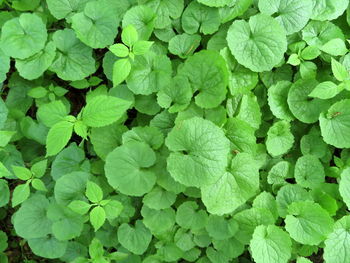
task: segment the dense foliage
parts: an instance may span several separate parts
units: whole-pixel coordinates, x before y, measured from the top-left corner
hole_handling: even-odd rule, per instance
[[[350,35],[350,15],[349,0],[0,0],[0,81],[2,88],[0,110],[0,263],[14,262],[125,263],[195,262],[200,263],[267,263],[307,262],[350,263],[350,73],[350,56],[347,39]]]

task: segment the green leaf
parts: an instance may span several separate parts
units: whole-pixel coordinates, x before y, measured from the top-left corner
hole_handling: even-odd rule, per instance
[[[82,112],[82,117],[83,123],[90,127],[101,127],[109,125],[119,120],[125,113],[131,105],[130,101],[128,101],[118,98],[110,96],[104,95],[99,95],[89,100],[87,104],[84,108]]]
[[[270,109],[274,115],[278,118],[283,120],[290,121],[294,119],[294,117],[290,110],[287,102],[288,94],[290,88],[292,84],[291,82],[287,81],[280,81],[273,85],[268,89],[268,102]]]
[[[43,75],[43,74],[51,65],[56,55],[56,46],[51,40],[45,47],[45,48],[41,50],[37,53],[25,59],[16,59],[16,63],[15,65],[21,77],[30,80],[36,79]]]
[[[56,203],[51,203],[48,209],[47,215],[49,219],[53,222],[52,226],[52,230],[53,234],[58,240],[63,241],[72,239],[78,237],[82,234],[85,218],[78,214],[73,212],[67,207],[63,205],[59,205]]]
[[[317,86],[319,84],[316,80],[312,79],[300,79],[293,84],[290,89],[288,94],[288,98],[287,102],[291,111],[296,118],[302,122],[307,123],[315,123],[318,119],[321,112],[327,109],[330,105],[329,101],[327,101],[316,98],[313,99],[308,96]]]
[[[350,220],[350,216],[345,216],[340,219],[334,224],[334,228],[332,232],[325,241],[324,255],[323,256],[327,263],[348,263],[349,259],[347,255],[350,248],[350,238],[349,234]]]
[[[348,80],[350,76],[349,73],[345,67],[340,63],[334,59],[332,58],[331,62],[331,66],[333,74],[336,79],[340,81]]]
[[[300,65],[301,61],[298,55],[299,54],[294,54],[290,55],[287,61],[287,63],[291,65],[296,66]]]
[[[249,155],[245,153],[239,153],[232,161],[231,168],[220,177],[215,183],[201,188],[202,200],[209,213],[221,215],[230,213],[243,204],[253,196],[254,196],[259,188],[259,179],[258,166],[255,160]]]
[[[277,263],[288,262],[291,257],[292,247],[292,242],[289,236],[285,231],[278,227],[273,225],[265,226],[262,225],[255,228],[252,239],[250,242],[250,248],[252,252],[252,257],[256,263]]]
[[[103,192],[100,186],[95,183],[91,181],[89,181],[87,182],[86,191],[86,196],[89,200],[90,201],[94,203],[99,203],[103,198]]]
[[[200,35],[196,34],[191,35],[191,34],[184,33],[179,35],[175,35],[169,42],[169,52],[180,57],[181,58],[185,59],[189,56],[191,56],[198,47],[201,41],[201,39]]]
[[[20,16],[7,21],[2,28],[2,32],[0,42],[0,46],[4,53],[9,56],[20,59],[25,59],[37,53],[44,48],[47,38],[47,34],[46,27],[41,18],[35,14],[24,13],[20,15]]]
[[[125,27],[122,32],[121,37],[124,44],[130,47],[132,47],[138,40],[139,39],[137,30],[136,29],[133,25],[129,25]]]
[[[219,29],[220,23],[220,17],[218,9],[210,7],[200,4],[196,1],[192,1],[186,8],[183,13],[181,18],[182,26],[184,30],[187,34],[194,34],[198,32],[206,35],[215,33]]]
[[[332,232],[333,226],[333,219],[329,216],[328,212],[319,205],[310,201],[293,202],[288,208],[288,214],[285,220],[286,228],[292,238],[298,242],[302,244],[311,245],[317,245],[326,239],[327,236]]]
[[[339,189],[340,195],[345,203],[347,207],[350,207],[350,193],[349,189],[350,181],[350,169],[348,168],[344,170],[343,170],[341,174],[341,179],[339,183]]]
[[[350,147],[350,139],[347,135],[350,131],[350,99],[345,99],[347,100],[342,100],[335,103],[325,112],[321,113],[319,119],[322,137],[325,142],[338,148],[346,148]]]
[[[58,154],[67,144],[71,138],[74,124],[70,122],[66,121],[60,121],[51,127],[47,136],[46,143],[46,152],[47,150],[46,156],[52,156]]]
[[[123,18],[122,25],[124,31],[127,26],[131,25],[135,27],[137,31],[138,35],[138,39],[135,36],[135,32],[126,32],[124,38],[122,33],[122,42],[130,47],[138,40],[147,40],[152,34],[154,27],[156,15],[153,10],[149,7],[145,5],[138,5],[140,6],[135,6],[129,9],[125,14]]]
[[[152,209],[147,207],[148,206],[143,206],[141,212],[141,214],[143,218],[143,222],[148,229],[153,233],[151,234],[160,234],[165,232],[169,230],[174,226],[175,222],[175,211],[171,208],[170,208],[159,210]]]
[[[129,56],[129,48],[123,44],[114,44],[109,47],[109,50],[115,55],[119,57],[125,57]]]
[[[344,55],[348,52],[348,48],[347,50],[344,40],[339,38],[334,38],[336,39],[333,39],[324,44],[320,49],[320,50],[333,56],[340,56]]]
[[[140,142],[144,142],[149,145],[152,149],[158,149],[163,145],[164,141],[164,137],[163,135],[158,128],[149,126],[146,126],[142,127],[134,127],[134,128],[130,130],[125,132],[122,136],[123,145],[124,144],[133,141]]]
[[[336,84],[330,81],[326,81],[317,85],[309,95],[311,97],[323,99],[329,99],[334,97],[341,92],[344,88],[344,86],[340,85],[336,85]]]
[[[13,219],[14,227],[17,234],[22,237],[28,239],[33,239],[43,237],[51,233],[51,226],[52,222],[48,219],[46,215],[47,209],[49,202],[43,195],[34,195],[24,202],[16,213]]]
[[[129,75],[131,71],[131,64],[128,58],[124,59],[121,59],[116,61],[113,66],[113,85],[114,87],[118,85],[124,81],[125,80],[126,80]]]
[[[67,205],[74,200],[80,200],[84,199],[86,187],[87,179],[89,175],[88,173],[75,171],[77,172],[71,172],[64,175],[57,179],[54,189],[54,195],[56,200],[58,204]]]
[[[7,181],[0,179],[0,207],[3,207],[8,204],[9,200],[10,200],[10,190]]]
[[[299,31],[304,28],[311,17],[313,8],[313,2],[308,0],[295,1],[293,0],[259,0],[259,10],[264,14],[273,16],[286,31],[288,35]]]
[[[29,183],[24,183],[26,184],[23,184],[16,186],[13,192],[12,199],[12,207],[14,207],[22,203],[29,198],[30,194],[30,190]]]
[[[315,1],[315,4],[313,8],[313,12],[312,19],[317,20],[323,21],[328,20],[332,20],[337,18],[341,15],[342,15],[348,6],[349,2],[348,0],[335,0],[329,1],[324,0],[320,1]]]
[[[137,41],[133,46],[132,50],[135,55],[143,55],[147,53],[150,49],[154,42],[150,41],[146,41],[140,40],[141,41]]]
[[[297,183],[301,186],[305,188],[309,188],[313,189],[321,186],[322,184],[325,180],[325,172],[321,162],[318,159],[318,158],[312,155],[305,155],[297,159],[295,166],[295,172],[294,176],[296,180]]]
[[[25,167],[17,166],[12,166],[12,170],[17,178],[21,179],[21,180],[25,181],[29,180],[32,176],[32,174],[30,170]]]
[[[51,236],[47,236],[45,237],[32,239],[28,240],[28,244],[31,249],[37,256],[46,258],[53,259],[62,257],[65,253],[67,248],[68,242],[64,241],[60,241],[55,238],[55,237]]]
[[[256,72],[269,71],[283,59],[283,56],[287,49],[287,42],[285,32],[278,22],[268,15],[260,14],[250,17],[249,22],[241,20],[234,21],[229,29],[227,37],[228,45],[232,53],[240,64]]]
[[[96,71],[94,58],[92,56],[92,49],[81,42],[78,39],[75,35],[74,31],[70,29],[66,29],[62,30],[59,30],[54,33],[52,38],[57,48],[57,55],[55,59],[49,69],[57,74],[60,79],[74,81],[83,79],[90,75]]]
[[[53,126],[57,123],[61,121],[69,114],[69,110],[60,99],[46,104],[41,105],[38,109],[37,114],[37,119],[42,123],[48,127],[52,127]]]
[[[153,150],[146,144],[142,142],[129,142],[119,147],[115,148],[111,153],[109,153],[106,159],[105,170],[106,176],[109,183],[113,188],[124,194],[134,196],[141,196],[150,191],[154,185],[156,180],[156,177],[153,171],[149,168],[156,162],[156,156]]]
[[[278,121],[271,126],[267,133],[266,146],[268,153],[272,155],[273,156],[279,156],[286,153],[290,150],[293,145],[294,141],[294,137],[290,130],[291,126],[289,122],[285,121]]]
[[[149,95],[160,90],[171,83],[171,77],[172,73],[171,62],[167,56],[163,55],[157,55],[153,52],[149,52],[142,56],[137,56],[133,63],[131,72],[126,81],[129,89],[135,94]]]
[[[214,108],[220,105],[225,98],[227,90],[228,80],[229,75],[225,60],[222,57],[217,51],[208,50],[204,50],[195,54],[188,59],[186,61],[180,72],[188,78],[194,92],[198,93],[195,97],[195,102],[199,107],[206,108]]]
[[[90,1],[91,0],[47,0],[47,3],[49,10],[54,17],[58,19],[63,19],[72,15],[77,12],[79,12],[83,10],[86,3]]]
[[[223,6],[231,4],[232,0],[198,0],[199,3],[212,7],[223,7]]]
[[[157,101],[160,106],[164,108],[167,108],[170,113],[176,112],[180,112],[188,107],[191,101],[192,95],[193,92],[189,81],[187,77],[180,75],[176,75],[170,85],[164,86],[157,94]]]
[[[104,223],[106,219],[106,215],[105,211],[102,207],[98,206],[94,208],[93,208],[90,213],[90,221],[92,225],[94,228],[95,232],[100,228],[101,228]]]
[[[177,195],[172,192],[167,191],[159,187],[154,187],[150,192],[145,195],[142,202],[150,208],[158,210],[165,209],[171,207],[171,205],[173,205],[176,200],[176,196]]]
[[[199,187],[213,183],[219,179],[224,174],[227,163],[227,158],[229,151],[229,142],[221,129],[209,121],[196,117],[190,119],[184,120],[178,123],[168,135],[165,142],[167,147],[172,151],[167,160],[168,165],[167,168],[172,177],[177,181],[187,186],[192,186]]]
[[[131,227],[131,226],[125,223],[121,225],[118,229],[118,239],[121,245],[131,252],[137,255],[142,255],[147,249],[152,238],[152,234],[150,232],[139,219],[135,224],[135,227]]]
[[[320,48],[329,41],[336,38],[345,39],[344,35],[341,29],[332,23],[333,22],[327,21],[322,22],[320,21],[310,21],[306,27],[302,30],[302,37],[304,41],[306,41],[309,46],[314,46],[318,48]],[[322,0],[320,3],[323,2]]]
[[[104,48],[109,45],[113,44],[113,43],[118,31],[118,27],[116,26],[119,22],[110,3],[102,0],[103,1],[96,1],[88,2],[85,6],[84,11],[74,15],[71,19],[72,19],[72,27],[76,33],[77,37],[84,43],[89,46],[93,48]]]

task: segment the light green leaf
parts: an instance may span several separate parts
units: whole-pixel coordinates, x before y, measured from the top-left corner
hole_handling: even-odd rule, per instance
[[[105,211],[102,207],[98,206],[94,208],[93,208],[90,213],[90,221],[92,225],[94,228],[95,232],[100,228],[101,228],[104,223],[106,219],[106,215]]]
[[[224,7],[222,6],[228,5],[232,3],[232,0],[198,0],[199,3],[212,7]]]
[[[114,44],[109,47],[109,50],[115,55],[119,57],[127,57],[129,54],[129,48],[123,44]]]
[[[90,99],[82,112],[82,117],[83,123],[90,127],[101,127],[109,125],[119,120],[125,113],[129,108],[131,106],[131,102],[129,101],[114,97],[105,95],[100,95]]]
[[[173,205],[176,200],[177,195],[172,192],[168,191],[167,191],[159,187],[154,187],[150,192],[145,195],[142,202],[150,208],[158,210],[165,209],[171,207],[171,205]]]
[[[332,58],[331,62],[331,66],[333,74],[336,79],[340,81],[348,80],[350,76],[348,71],[347,70],[344,65],[343,65],[334,59]]]
[[[131,64],[128,58],[124,59],[121,59],[116,61],[113,66],[113,85],[114,87],[118,85],[124,81],[129,75],[131,71]]]
[[[156,156],[153,150],[146,144],[142,142],[129,142],[118,147],[108,154],[106,159],[105,170],[106,176],[109,183],[113,188],[124,194],[134,196],[141,196],[150,191],[154,185],[156,180],[156,177],[153,171],[149,168],[156,162]]]
[[[257,162],[249,155],[245,153],[239,153],[232,161],[231,168],[220,177],[215,183],[201,188],[202,200],[208,211],[213,214],[221,215],[230,213],[243,204],[249,199],[254,196],[259,188],[259,175]]]
[[[74,200],[68,206],[70,209],[77,213],[81,215],[85,215],[90,209],[92,205],[85,202],[86,201]]]
[[[89,181],[87,182],[86,191],[86,196],[89,200],[90,201],[94,203],[99,203],[103,198],[103,192],[100,186],[95,183],[91,181]]]
[[[309,245],[317,245],[326,239],[327,236],[332,232],[333,226],[333,219],[329,216],[328,212],[319,205],[311,201],[301,201],[292,203],[288,208],[288,214],[285,220],[286,228],[292,238],[298,242],[302,244]]]
[[[284,29],[280,26],[278,22],[268,15],[260,14],[250,17],[249,22],[242,20],[235,20],[229,29],[227,36],[228,45],[232,53],[240,64],[256,72],[269,71],[283,59],[283,56],[287,49],[287,44],[286,35]]]
[[[348,50],[343,39],[338,38],[334,38],[336,39],[333,39],[324,44],[320,49],[320,50],[333,56],[340,56],[345,55],[348,51]]]
[[[8,203],[10,199],[10,189],[9,189],[7,181],[0,179],[0,207],[3,207],[8,204]]]
[[[32,176],[32,174],[30,170],[25,167],[17,166],[12,166],[12,170],[17,178],[21,179],[21,180],[25,181],[29,180]]]
[[[133,25],[129,25],[125,27],[124,26],[121,36],[122,40],[124,44],[130,47],[131,47],[137,42],[139,37],[138,38],[138,33],[136,29]]]
[[[59,30],[54,33],[52,38],[57,48],[57,55],[53,63],[49,69],[57,74],[60,79],[74,81],[83,79],[90,75],[96,71],[94,58],[92,56],[92,49],[81,42],[78,39],[75,35],[74,31],[70,29],[66,29],[62,30]]]
[[[9,56],[20,59],[25,59],[37,53],[44,48],[47,38],[47,33],[45,25],[40,17],[33,13],[24,13],[20,15],[20,16],[7,21],[2,27],[2,32],[0,42],[0,46],[4,53]]]
[[[37,178],[34,178],[32,182],[32,185],[34,189],[45,192],[47,191],[47,189],[43,181]]]
[[[250,242],[250,248],[252,252],[252,257],[256,263],[287,263],[291,257],[292,247],[292,242],[289,236],[285,231],[278,227],[273,225],[265,226],[262,225],[255,228],[252,239]]]
[[[52,126],[52,127],[49,131],[46,141],[46,149],[47,151],[46,156],[52,156],[58,154],[67,144],[71,138],[74,124],[70,122],[66,121],[61,121]]]
[[[317,85],[312,91],[309,95],[311,97],[323,99],[329,99],[334,97],[341,92],[344,88],[344,86],[340,85],[336,85],[336,84],[330,81],[326,81]]]
[[[121,225],[118,229],[118,239],[121,245],[127,249],[131,252],[137,255],[142,255],[147,249],[152,238],[152,234],[150,232],[139,219],[135,224],[135,227],[132,227],[125,223]]]
[[[313,2],[309,0],[301,0],[297,1],[293,0],[260,0],[258,6],[261,13],[269,15],[276,17],[275,18],[286,31],[288,35],[299,31],[305,27],[311,16],[313,7]]]
[[[13,192],[12,199],[12,207],[18,206],[17,205],[22,203],[26,200],[27,200],[30,195],[30,190],[29,183],[25,183],[27,184],[23,184],[16,186]]]
[[[74,124],[74,132],[81,137],[86,140],[89,138],[87,138],[88,134],[88,127],[82,122],[84,121],[76,121]]]
[[[109,200],[108,205],[107,203],[104,207],[104,211],[105,209],[107,219],[112,220],[118,217],[122,212],[124,208],[123,204],[120,202],[116,200]]]
[[[166,145],[172,152],[167,160],[168,165],[167,168],[173,178],[177,181],[187,186],[193,186],[198,187],[214,183],[224,174],[227,163],[227,158],[229,151],[229,141],[225,136],[222,130],[210,121],[195,117],[179,122],[168,135],[166,139]]]
[[[350,147],[350,137],[346,135],[350,133],[350,99],[346,99],[337,102],[332,105],[328,110],[322,113],[319,118],[321,132],[323,139],[326,143],[334,146],[338,148],[346,148]]]
[[[308,46],[304,49],[303,49],[300,55],[304,60],[312,60],[318,57],[321,53],[319,49],[320,48],[318,48],[314,46]]]
[[[147,53],[150,49],[154,42],[150,41],[139,40],[141,41],[137,41],[133,46],[132,50],[135,55],[143,55]]]
[[[56,48],[55,44],[51,41],[45,46],[45,48],[40,51],[32,56],[25,59],[16,59],[16,67],[21,77],[22,77],[29,80],[37,79],[38,78],[49,68],[53,61],[56,55]]]
[[[110,3],[106,1],[101,0],[97,1],[88,2],[85,6],[84,11],[74,15],[72,18],[72,27],[75,31],[79,39],[84,43],[89,46],[93,48],[104,48],[109,45],[113,44],[115,38],[117,34],[119,22]]]

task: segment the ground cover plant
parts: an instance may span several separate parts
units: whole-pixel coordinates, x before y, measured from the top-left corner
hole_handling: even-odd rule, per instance
[[[349,44],[350,28],[350,0],[0,0],[0,81],[2,89],[0,103],[0,262],[139,263],[184,262],[211,263],[295,263],[325,262],[330,263],[350,263],[350,62]]]

